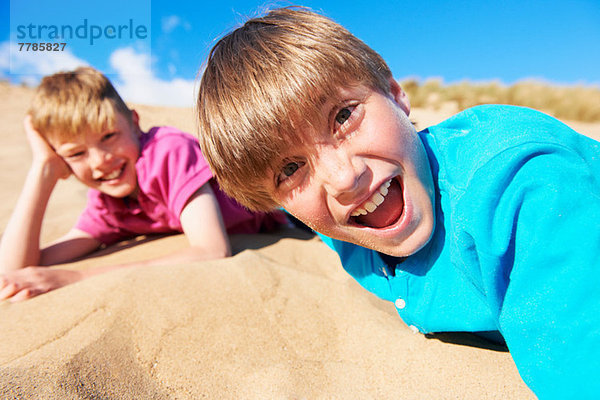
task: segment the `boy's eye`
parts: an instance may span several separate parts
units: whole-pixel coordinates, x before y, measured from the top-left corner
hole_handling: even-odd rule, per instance
[[[282,173],[288,177],[294,174],[299,167],[298,163],[296,162],[290,162],[283,167],[282,172]]]
[[[332,119],[332,130],[335,135],[339,137],[345,137],[357,129],[363,114],[363,108],[360,103],[348,104],[337,109]]]
[[[106,134],[102,137],[102,141],[103,141],[107,140],[116,135],[116,132],[111,132]]]
[[[336,122],[342,125],[349,119],[352,113],[351,109],[347,107],[344,107],[336,114],[335,118]]]
[[[277,185],[278,185],[287,180],[295,174],[305,163],[301,161],[292,161],[285,164],[281,169],[280,173],[277,177],[276,181]]]
[[[80,152],[76,152],[68,155],[65,157],[68,158],[72,159],[77,158],[84,155],[84,151],[78,151]]]

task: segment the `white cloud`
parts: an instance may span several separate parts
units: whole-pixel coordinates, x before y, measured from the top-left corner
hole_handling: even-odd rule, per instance
[[[179,16],[175,15],[167,16],[161,19],[161,25],[163,33],[171,33],[175,29],[180,26],[187,31],[191,31],[191,25],[188,21],[182,20]]]
[[[0,44],[0,70],[3,75],[13,74],[22,75],[20,81],[30,81],[35,76],[52,74],[59,71],[76,69],[78,66],[89,65],[86,61],[77,57],[68,49],[61,51],[42,52],[38,51],[19,51],[19,45],[14,42],[5,41]]]
[[[188,80],[177,78],[170,80],[162,80],[154,75],[150,67],[150,57],[146,54],[138,53],[130,47],[115,50],[110,57],[110,64],[118,75],[113,81],[116,88],[124,99],[129,102],[158,105],[178,106],[191,107],[195,101],[195,85],[194,80]]]
[[[139,53],[131,47],[116,49],[110,56],[109,63],[116,73],[108,76],[123,98],[129,102],[168,106],[180,106],[189,107],[194,105],[195,99],[195,81],[178,78],[163,80],[154,75],[151,68],[151,60],[149,55],[145,53]],[[73,55],[70,51],[41,53],[13,51],[11,60],[10,41],[0,42],[0,78],[9,78],[13,82],[22,82],[35,87],[43,76],[66,70],[72,70],[80,66],[89,65],[88,62]],[[176,66],[169,63],[168,68],[172,76],[176,71]]]
[[[169,33],[175,29],[181,22],[181,20],[178,16],[174,15],[171,16],[163,17],[161,23],[163,32],[165,33]]]

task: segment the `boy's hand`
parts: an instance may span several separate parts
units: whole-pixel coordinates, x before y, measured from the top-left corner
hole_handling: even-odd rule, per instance
[[[31,122],[31,116],[27,115],[24,120],[24,127],[29,144],[33,154],[33,163],[36,164],[42,168],[48,167],[47,171],[58,179],[65,179],[69,177],[71,173],[70,169],[63,159],[59,156],[43,137],[34,128]]]
[[[33,266],[9,272],[0,276],[0,301],[8,299],[12,302],[22,301],[78,281],[84,278],[84,274],[79,271],[56,269],[52,269],[45,267],[40,267]]]

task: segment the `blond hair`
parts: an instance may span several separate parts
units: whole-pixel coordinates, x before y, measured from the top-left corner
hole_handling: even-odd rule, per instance
[[[115,111],[121,113],[127,120],[131,122],[131,112],[117,92],[107,77],[92,67],[81,67],[71,71],[57,73],[43,78],[35,93],[29,112],[32,118],[32,125],[43,137],[64,140],[68,140],[90,132],[102,132],[114,128],[116,117]]]
[[[218,41],[209,54],[201,81],[197,103],[199,119],[200,141],[204,154],[223,190],[249,209],[267,211],[277,205],[263,183],[281,152],[305,141],[307,132],[321,119],[322,108],[326,101],[336,98],[339,88],[361,84],[384,93],[389,93],[391,72],[381,56],[337,23],[305,8],[288,7],[273,10],[264,16],[251,19]]]

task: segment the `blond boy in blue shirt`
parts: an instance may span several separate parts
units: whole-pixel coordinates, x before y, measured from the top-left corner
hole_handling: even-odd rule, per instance
[[[417,134],[409,119],[410,102],[381,57],[340,25],[305,9],[283,8],[250,20],[217,42],[209,55],[198,96],[201,144],[208,161],[225,192],[252,209],[267,210],[280,206],[321,234],[324,241],[338,253],[345,269],[365,288],[394,303],[404,321],[420,332],[468,331],[506,342],[524,381],[541,398],[590,398],[600,395],[600,295],[600,144],[575,132],[557,120],[533,110],[507,106],[481,106],[468,110]]]

